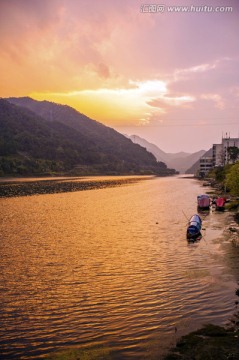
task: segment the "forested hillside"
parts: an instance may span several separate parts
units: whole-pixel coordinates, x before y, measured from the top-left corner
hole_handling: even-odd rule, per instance
[[[70,107],[47,102],[38,102],[28,98],[21,98],[17,99],[0,100],[0,175],[30,175],[53,174],[81,175],[96,174],[149,174],[166,175],[175,174],[174,170],[168,169],[164,163],[156,161],[155,157],[140,146],[135,144],[114,130],[86,117]],[[25,108],[26,103],[30,103],[32,107]]]

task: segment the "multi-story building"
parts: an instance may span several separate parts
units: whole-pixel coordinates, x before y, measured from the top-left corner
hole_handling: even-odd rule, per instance
[[[227,164],[233,163],[233,159],[231,159],[229,148],[239,148],[239,138],[230,138],[230,136],[228,137],[222,138],[222,140],[221,144],[213,144],[213,166],[223,166]]]
[[[229,138],[223,138],[222,141],[223,150],[224,158],[224,165],[227,164],[233,163],[235,161],[231,158],[230,153],[228,150],[230,148],[239,148],[239,138],[233,138],[227,137]]]
[[[211,168],[221,166],[232,163],[236,160],[232,159],[230,151],[231,148],[235,148],[239,149],[239,138],[229,138],[231,137],[226,135],[225,139],[223,136],[221,144],[213,144],[212,151],[212,157],[208,156],[204,156],[200,158],[200,172],[201,176],[205,176]],[[239,157],[239,151],[238,153],[238,159]]]
[[[204,177],[209,171],[213,166],[213,157],[211,156],[202,156],[200,159],[200,176]]]
[[[212,154],[213,160],[213,165],[214,167],[223,166],[224,161],[223,146],[222,144],[213,144],[213,149],[212,147],[213,152],[213,156]]]

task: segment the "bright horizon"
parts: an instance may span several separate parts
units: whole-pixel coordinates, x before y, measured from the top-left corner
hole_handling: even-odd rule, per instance
[[[208,1],[204,7],[195,0],[164,1],[164,10],[158,2],[155,6],[144,5],[142,1],[108,0],[102,2],[95,0],[86,1],[80,0],[0,0],[0,62],[1,70],[0,97],[29,96],[37,100],[46,100],[68,105],[90,117],[127,135],[137,135],[156,145],[165,152],[193,152],[209,149],[213,143],[220,143],[222,135],[229,134],[233,137],[239,137],[239,44],[238,40],[239,26],[239,2],[235,0]]]

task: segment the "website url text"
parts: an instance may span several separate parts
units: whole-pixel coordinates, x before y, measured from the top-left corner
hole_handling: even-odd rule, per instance
[[[142,4],[140,8],[140,12],[145,13],[154,13],[175,12],[187,12],[191,13],[200,12],[215,12],[220,13],[227,12],[231,12],[233,11],[233,7],[229,6],[219,6],[215,7],[206,5],[200,6],[193,6],[195,5],[187,6],[168,6],[161,4]]]

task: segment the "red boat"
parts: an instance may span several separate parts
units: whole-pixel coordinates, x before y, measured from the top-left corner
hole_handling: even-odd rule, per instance
[[[220,197],[215,200],[216,206],[216,210],[219,211],[224,211],[225,209],[225,205],[226,199],[224,197]]]

